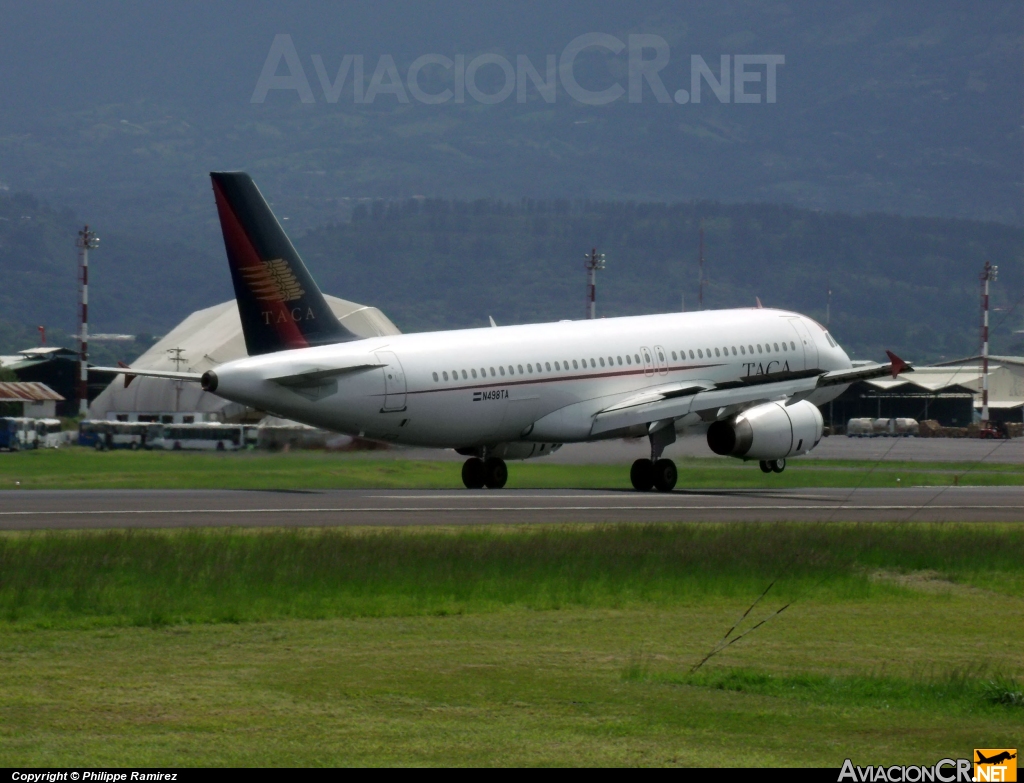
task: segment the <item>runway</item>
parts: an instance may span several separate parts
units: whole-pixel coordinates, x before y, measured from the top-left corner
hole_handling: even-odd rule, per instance
[[[562,523],[568,522],[787,521],[827,522],[850,521],[1024,521],[1024,487],[911,487],[900,489],[839,489],[678,491],[666,494],[610,490],[425,490],[249,491],[225,490],[98,490],[8,491],[1,494],[0,530],[91,529],[112,528],[370,526]]]

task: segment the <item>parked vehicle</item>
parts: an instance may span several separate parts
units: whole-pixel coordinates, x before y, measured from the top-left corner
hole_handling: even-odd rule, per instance
[[[855,418],[848,421],[846,429],[847,437],[874,437],[875,433],[872,419],[868,418]]]
[[[33,419],[21,417],[0,417],[0,449],[6,449],[13,451],[28,449],[38,448],[38,440]]]
[[[1005,422],[988,422],[987,426],[982,428],[979,432],[979,437],[983,439],[1010,439],[1009,428]]]
[[[148,447],[154,449],[177,450],[215,450],[219,451],[236,450],[246,447],[243,438],[243,429],[241,425],[231,425],[216,423],[198,423],[196,424],[176,424],[162,426],[158,436],[149,441]]]
[[[148,433],[151,425],[140,422],[122,422],[102,420],[85,420],[79,423],[79,433],[78,444],[100,450],[126,449],[137,450],[146,446]]]
[[[64,441],[63,437],[62,428],[60,420],[47,418],[34,420],[38,446],[45,448],[59,448]]]
[[[106,447],[106,436],[112,423],[105,420],[87,420],[80,421],[78,429],[78,445],[87,447],[91,447],[101,450]]]

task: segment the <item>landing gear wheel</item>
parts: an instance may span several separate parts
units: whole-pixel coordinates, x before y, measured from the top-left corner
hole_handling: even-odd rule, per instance
[[[771,469],[773,472],[781,474],[785,470],[786,464],[786,459],[778,459],[771,462]]]
[[[762,459],[759,463],[760,470],[766,474],[772,471],[771,463]]]
[[[654,463],[653,468],[653,480],[654,488],[661,492],[671,492],[676,484],[678,476],[677,468],[671,459],[663,458]]]
[[[654,486],[655,478],[655,473],[654,464],[648,459],[638,459],[633,464],[631,468],[630,475],[631,482],[634,488],[639,491],[648,491]]]
[[[500,489],[504,487],[507,481],[508,475],[507,467],[504,461],[497,458],[492,457],[483,462],[484,474],[484,482],[487,487],[491,489]]]
[[[475,456],[466,460],[462,468],[462,479],[464,484],[467,489],[479,489],[484,487],[485,483],[485,469],[484,462]]]

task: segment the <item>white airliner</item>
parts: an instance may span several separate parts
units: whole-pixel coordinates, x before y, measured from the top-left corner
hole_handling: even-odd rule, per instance
[[[651,458],[637,460],[630,471],[636,490],[671,491],[677,482],[676,465],[661,454],[680,434],[705,434],[712,452],[758,462],[764,472],[783,472],[787,458],[810,452],[823,436],[823,420],[817,406],[837,397],[851,382],[913,369],[889,352],[890,364],[853,369],[847,355],[820,323],[797,313],[760,307],[359,338],[339,323],[253,181],[245,173],[211,173],[213,185],[249,357],[225,363],[203,374],[110,368],[95,368],[125,375],[125,384],[138,375],[200,382],[206,390],[237,403],[329,430],[395,443],[453,449],[468,457],[461,472],[467,488],[503,488],[507,479],[506,461],[547,455],[564,443],[647,436]]]

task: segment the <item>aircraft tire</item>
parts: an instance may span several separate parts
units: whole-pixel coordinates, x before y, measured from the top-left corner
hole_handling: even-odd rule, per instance
[[[766,474],[772,471],[771,465],[768,461],[762,460],[759,462],[760,470]]]
[[[781,474],[785,470],[786,464],[786,459],[778,459],[771,461],[770,465],[773,472]]]
[[[485,469],[484,462],[480,459],[476,457],[472,457],[466,460],[462,468],[462,479],[464,484],[467,489],[482,489],[485,485]]]
[[[492,489],[500,489],[504,487],[507,481],[508,475],[507,467],[504,461],[498,458],[492,457],[483,462],[484,467],[485,487]]]
[[[638,459],[633,463],[630,473],[630,479],[633,486],[637,491],[648,491],[653,488],[655,476],[654,464],[648,459]]]
[[[661,492],[671,492],[674,488],[677,482],[678,476],[676,465],[671,459],[663,458],[654,463],[653,468],[653,472],[654,488]]]

